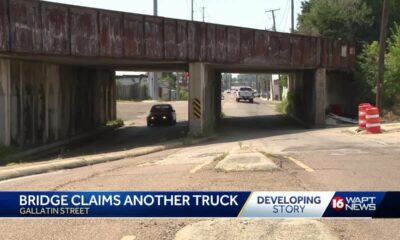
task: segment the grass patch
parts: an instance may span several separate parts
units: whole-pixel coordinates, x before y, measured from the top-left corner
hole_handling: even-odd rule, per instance
[[[7,160],[8,157],[19,152],[16,148],[10,147],[0,146],[0,165],[2,166],[6,165],[10,163],[11,162]]]
[[[289,113],[288,110],[289,106],[289,102],[287,98],[286,98],[281,101],[281,102],[276,105],[276,111],[283,114],[287,114]]]
[[[120,127],[124,125],[124,121],[123,120],[118,118],[118,119],[108,121],[106,124],[106,126],[116,127]]]
[[[289,92],[286,98],[283,99],[280,103],[276,105],[276,111],[277,111],[283,114],[290,115],[293,113],[294,105],[294,94],[293,94],[290,92]]]
[[[383,109],[382,113],[381,122],[382,123],[400,122],[400,104],[398,105],[396,105],[388,109]]]
[[[191,145],[194,138],[194,137],[188,134],[185,138],[181,139],[182,140],[182,144],[185,146]]]

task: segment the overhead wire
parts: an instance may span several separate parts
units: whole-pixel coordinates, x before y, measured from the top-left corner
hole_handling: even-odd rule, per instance
[[[283,14],[281,16],[281,20],[279,24],[279,28],[282,29],[284,29],[284,27],[282,27],[283,24],[286,19],[287,22],[287,18],[289,15],[290,1],[292,0],[287,0],[285,5]]]

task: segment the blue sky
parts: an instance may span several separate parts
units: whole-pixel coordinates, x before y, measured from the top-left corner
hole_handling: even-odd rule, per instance
[[[205,6],[205,21],[215,23],[260,29],[271,29],[273,24],[271,13],[265,13],[265,10],[281,8],[276,13],[276,19],[277,31],[286,32],[290,32],[290,0],[194,0],[194,19],[198,21],[202,21],[202,7]],[[136,13],[153,15],[153,0],[88,0],[84,1],[80,0],[47,0],[49,1],[84,6]],[[191,0],[158,0],[158,15],[166,17],[190,20],[191,16],[190,9],[190,4]],[[302,0],[294,0],[295,4],[295,19],[300,11],[300,4]]]

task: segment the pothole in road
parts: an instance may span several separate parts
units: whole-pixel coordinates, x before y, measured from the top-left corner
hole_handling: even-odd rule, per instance
[[[316,220],[300,219],[273,220],[259,219],[244,220],[238,219],[217,219],[197,222],[187,226],[178,231],[175,236],[175,240],[196,240],[211,239],[215,240],[230,239],[250,239],[254,240],[263,239],[315,239],[334,240],[339,239],[324,224]]]

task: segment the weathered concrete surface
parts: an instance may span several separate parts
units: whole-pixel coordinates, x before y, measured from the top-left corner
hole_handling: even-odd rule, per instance
[[[116,115],[115,100],[115,84],[112,71],[44,63],[5,59],[0,59],[0,91],[0,144],[24,147],[35,146],[63,139],[95,129],[105,124],[108,120],[115,119]]]
[[[216,164],[215,169],[220,170],[227,172],[250,171],[272,171],[278,169],[275,163],[269,158],[261,153],[266,151],[265,147],[260,144],[256,141],[245,141],[243,142],[239,142],[231,148],[228,155],[223,159]]]
[[[315,86],[313,104],[315,107],[315,112],[314,123],[317,125],[324,125],[325,123],[325,117],[326,113],[325,112],[327,103],[327,99],[326,82],[327,76],[326,69],[317,69],[315,73]]]
[[[135,157],[161,151],[180,146],[183,144],[179,142],[175,142],[169,144],[153,146],[138,148],[131,150],[117,152],[105,154],[101,154],[91,155],[73,158],[69,158],[60,160],[49,161],[37,164],[29,165],[19,165],[8,167],[0,168],[0,181],[15,178],[27,176],[49,172],[59,170],[68,169],[86,166],[124,159],[124,158]]]
[[[398,132],[376,135],[353,135],[341,132],[346,128],[307,130],[295,124],[286,122],[275,111],[275,107],[270,102],[260,101],[258,105],[233,102],[223,109],[227,117],[236,114],[243,117],[223,119],[225,129],[214,143],[236,143],[242,141],[245,147],[247,138],[258,141],[270,152],[292,156],[316,170],[312,174],[289,161],[284,160],[281,171],[263,172],[217,172],[209,165],[194,173],[189,172],[197,165],[182,164],[139,166],[141,164],[160,161],[181,150],[177,149],[160,152],[149,155],[101,164],[0,182],[0,188],[5,191],[32,190],[74,191],[78,189],[84,191],[129,191],[133,189],[147,191],[169,190],[173,191],[194,190],[228,191],[233,189],[240,191],[323,191],[329,189],[339,189],[351,191],[379,191],[383,189],[400,190],[400,176],[397,172],[400,168],[399,153],[400,136]],[[0,226],[2,239],[55,239],[92,239],[120,239],[124,236],[135,235],[139,239],[174,239],[176,233],[184,227],[202,219],[183,218],[167,219],[154,218],[146,219],[1,219]],[[378,219],[325,219],[321,221],[341,239],[363,240],[368,239],[379,239],[390,240],[399,238],[400,220]],[[291,239],[297,236],[288,233],[284,239]],[[229,149],[224,146],[216,146],[218,151]],[[213,144],[201,144],[207,149]],[[192,147],[182,150],[190,153]],[[220,228],[230,227],[228,223]],[[354,152],[344,151],[351,148]]]
[[[10,70],[9,72],[10,66],[10,61],[4,61],[0,59],[0,144],[9,145],[11,140],[10,135],[10,128],[11,124],[10,119],[11,96],[10,91]]]
[[[211,135],[215,129],[218,118],[221,110],[220,103],[220,74],[207,64],[203,63],[192,63],[188,66],[191,73],[191,80],[189,86],[189,123],[190,133],[195,136],[202,135]]]
[[[293,115],[300,120],[305,123],[312,124],[315,120],[315,101],[314,96],[315,92],[315,75],[314,71],[302,71],[294,73],[294,78],[291,85],[293,97]]]
[[[354,45],[345,41],[243,28],[196,22],[89,8],[32,0],[0,0],[0,52],[48,56],[55,56],[67,58],[78,56],[166,62],[177,61],[185,63],[192,62],[205,62],[229,65],[234,64],[266,68],[295,69],[305,69],[322,67],[327,68],[349,70],[355,68],[356,54]],[[99,58],[91,58],[96,62]]]
[[[140,147],[127,150],[101,154],[83,155],[78,157],[74,157],[62,159],[58,159],[46,161],[30,164],[31,163],[13,165],[4,167],[0,167],[0,181],[27,176],[60,170],[76,168],[86,166],[125,159],[126,158],[132,158],[158,152],[181,147],[185,145],[182,141],[177,140],[172,142],[167,142],[155,145],[144,147]],[[222,155],[224,153],[218,152],[213,154],[201,153],[197,152],[189,156],[187,153],[179,155],[170,156],[164,160],[154,163],[141,164],[143,166],[180,164],[185,163],[189,164],[207,162],[207,164],[211,163],[215,158]],[[203,137],[203,139],[198,139],[194,140],[189,144],[198,144],[211,140]],[[199,151],[204,151],[201,147]],[[186,156],[185,159],[181,156]]]
[[[334,71],[329,71],[326,69],[322,68],[314,70],[297,71],[290,75],[289,82],[289,91],[291,96],[292,110],[292,114],[298,119],[310,126],[317,125],[325,125],[325,120],[326,110],[330,109],[331,103],[339,106],[345,116],[350,116],[354,115],[357,106],[353,86],[354,82],[351,74],[349,73]]]
[[[175,240],[212,240],[235,239],[270,240],[296,239],[301,240],[309,239],[332,240],[339,239],[325,225],[318,221],[314,220],[299,219],[293,220],[265,220],[243,219],[220,219],[218,220],[212,220],[202,221],[188,225],[176,233]]]
[[[358,95],[357,91],[359,91],[358,89],[352,73],[341,72],[335,71],[327,71],[326,76],[326,108],[330,108],[332,104],[339,106],[341,113],[340,115],[346,116],[353,117],[357,116],[358,112],[358,105],[356,96]]]
[[[171,165],[192,164],[196,164],[205,165],[209,164],[226,153],[224,150],[230,148],[232,144],[213,144],[208,147],[200,146],[195,146],[188,149],[184,149],[161,160],[153,163],[146,163],[145,166],[154,165]]]
[[[216,165],[216,169],[228,172],[237,171],[270,171],[278,169],[277,165],[273,161],[260,153],[254,152],[252,153],[239,153],[229,154],[226,158],[222,160]]]

